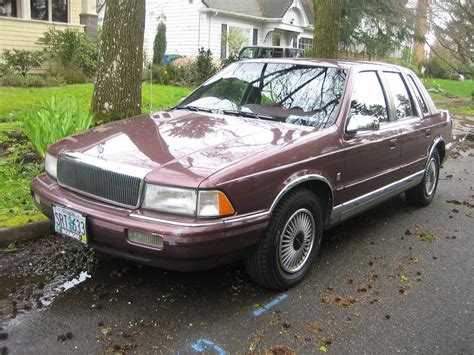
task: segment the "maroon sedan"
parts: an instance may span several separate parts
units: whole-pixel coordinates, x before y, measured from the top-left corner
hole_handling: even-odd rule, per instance
[[[132,118],[97,127],[89,131],[62,140],[49,148],[46,159],[46,173],[32,181],[33,198],[44,213],[53,220],[57,232],[76,239],[106,253],[167,269],[193,271],[243,259],[251,278],[265,287],[280,290],[293,286],[305,276],[317,254],[323,231],[403,191],[409,203],[424,206],[430,203],[436,191],[440,166],[451,143],[451,121],[448,113],[438,111],[419,79],[410,70],[387,64],[289,59],[283,60],[269,59],[234,63],[207,81],[172,110]]]

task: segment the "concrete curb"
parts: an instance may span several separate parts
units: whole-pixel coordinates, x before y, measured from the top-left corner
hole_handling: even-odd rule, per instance
[[[11,243],[29,240],[41,237],[51,233],[54,231],[53,225],[50,220],[44,221],[34,222],[19,226],[16,227],[0,228],[0,246],[7,245]]]

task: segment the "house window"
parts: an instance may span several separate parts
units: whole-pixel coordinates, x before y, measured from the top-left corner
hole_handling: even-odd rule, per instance
[[[299,40],[299,48],[305,50],[305,51],[313,48],[313,39],[311,38],[307,38],[301,37]]]
[[[67,23],[68,21],[68,0],[53,0],[52,3],[52,21],[55,22],[62,22]]]
[[[0,0],[0,16],[11,17],[17,17],[17,5],[16,0]]]
[[[68,0],[31,0],[31,18],[37,20],[46,21],[50,21],[68,23]]]
[[[275,33],[272,37],[272,45],[275,46],[280,46],[281,42],[281,36],[276,34]]]
[[[48,0],[31,0],[31,18],[37,20],[48,21]]]

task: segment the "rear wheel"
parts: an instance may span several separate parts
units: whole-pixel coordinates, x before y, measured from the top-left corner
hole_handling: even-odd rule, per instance
[[[440,158],[438,153],[436,149],[430,157],[426,166],[424,174],[423,179],[418,185],[411,189],[405,192],[406,199],[409,204],[419,206],[425,206],[429,205],[434,197],[437,187],[439,179]]]
[[[247,271],[252,279],[261,286],[275,290],[285,290],[300,282],[306,274],[319,249],[322,233],[322,213],[318,199],[311,191],[301,188],[285,196],[275,209],[266,231],[253,253],[245,262]]]

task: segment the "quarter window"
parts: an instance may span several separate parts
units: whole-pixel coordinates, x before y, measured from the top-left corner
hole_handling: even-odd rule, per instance
[[[389,72],[383,72],[386,78],[391,92],[395,108],[396,116],[396,120],[404,119],[415,115],[413,108],[411,99],[408,90],[402,77],[399,73]]]
[[[381,123],[388,121],[388,115],[387,106],[383,90],[380,81],[376,72],[372,71],[365,72],[362,72],[357,75],[352,95],[351,104],[351,116],[356,115],[370,116],[373,117],[378,118]]]

